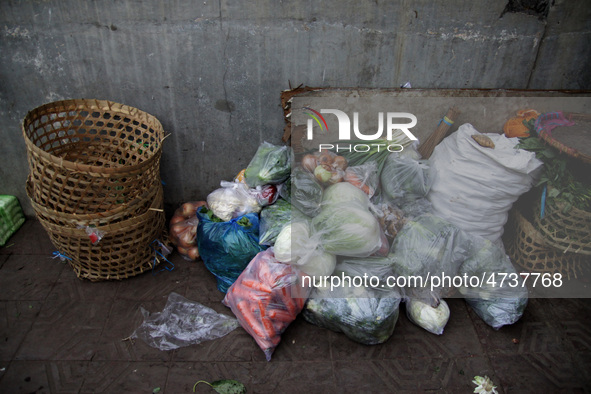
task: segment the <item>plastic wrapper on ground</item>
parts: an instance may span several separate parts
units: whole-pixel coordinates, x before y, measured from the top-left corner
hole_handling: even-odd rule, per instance
[[[150,346],[164,351],[178,349],[176,348],[192,345],[222,337],[240,326],[235,318],[218,313],[213,310],[198,303],[189,300],[176,293],[171,293],[164,308],[161,312],[150,313],[143,308],[140,309],[144,317],[144,321],[129,338],[140,338]]]

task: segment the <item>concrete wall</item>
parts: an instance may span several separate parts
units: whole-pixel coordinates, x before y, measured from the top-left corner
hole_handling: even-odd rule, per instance
[[[261,141],[279,143],[284,125],[279,100],[280,91],[301,84],[326,87],[397,87],[408,81],[417,88],[591,89],[591,8],[588,0],[529,1],[547,5],[546,12],[516,12],[514,0],[456,0],[446,1],[416,0],[363,2],[358,0],[298,1],[261,0],[248,2],[202,0],[198,1],[114,0],[83,1],[75,0],[0,1],[0,156],[0,193],[18,195],[28,215],[32,214],[23,190],[28,171],[19,124],[28,111],[44,103],[67,98],[102,98],[137,107],[158,117],[171,135],[165,142],[162,170],[169,209],[186,200],[202,199],[224,179],[229,179],[246,166]]]

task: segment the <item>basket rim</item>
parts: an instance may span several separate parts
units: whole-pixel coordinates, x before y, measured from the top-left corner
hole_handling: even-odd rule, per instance
[[[141,168],[145,166],[150,165],[152,161],[157,160],[158,152],[162,150],[162,143],[165,137],[165,133],[162,124],[155,116],[137,108],[127,105],[108,100],[100,99],[66,99],[47,103],[37,107],[27,112],[21,123],[21,130],[27,147],[34,153],[51,162],[68,169],[75,171],[99,174],[111,174],[126,173],[136,168]],[[153,123],[159,130],[155,133],[161,135],[158,146],[146,161],[133,165],[118,167],[108,167],[78,163],[61,158],[50,153],[40,148],[32,142],[27,133],[25,126],[27,120],[36,113],[49,108],[55,108],[60,106],[64,107],[62,111],[88,109],[89,111],[96,110],[107,110],[111,112],[118,113],[131,117],[135,117],[141,119],[147,123]]]
[[[132,200],[121,204],[115,208],[110,210],[91,213],[70,213],[60,212],[45,206],[35,200],[32,191],[34,186],[32,181],[29,178],[26,183],[26,192],[30,202],[36,214],[39,212],[48,216],[57,217],[69,222],[92,222],[115,221],[129,214],[129,210],[135,206],[142,205],[147,201],[152,201],[151,206],[155,200],[161,197],[162,191],[160,186],[155,190],[148,190],[141,195],[136,197]]]

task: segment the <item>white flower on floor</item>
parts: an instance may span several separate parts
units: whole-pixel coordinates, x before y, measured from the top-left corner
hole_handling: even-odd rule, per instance
[[[492,380],[487,376],[482,377],[480,376],[475,376],[473,381],[472,382],[478,386],[474,389],[474,393],[491,394],[498,394],[497,389],[496,391],[496,386],[494,386]]]

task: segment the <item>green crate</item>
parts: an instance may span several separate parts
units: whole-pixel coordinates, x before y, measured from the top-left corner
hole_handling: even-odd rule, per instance
[[[4,246],[6,242],[21,226],[24,223],[25,219],[23,212],[17,198],[15,196],[5,195],[0,195],[0,246]]]

